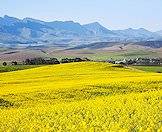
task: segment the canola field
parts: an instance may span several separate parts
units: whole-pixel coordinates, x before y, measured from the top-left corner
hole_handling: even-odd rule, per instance
[[[4,73],[0,73],[0,131],[23,132],[29,131],[36,132],[40,131],[44,132],[57,131],[75,132],[79,131],[88,132],[113,131],[111,132],[121,131],[130,132],[128,131],[153,132],[155,131],[162,132],[162,73],[151,73],[138,70],[132,68],[119,66],[106,63],[88,62],[82,62],[80,63],[75,63],[56,65],[45,66],[26,70]]]

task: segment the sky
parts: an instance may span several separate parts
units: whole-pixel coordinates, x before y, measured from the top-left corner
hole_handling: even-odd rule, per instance
[[[5,15],[21,18],[28,17],[48,21],[53,21],[57,20],[66,21],[74,21],[83,24],[94,22],[98,22],[109,29],[113,30],[131,28],[145,28],[152,31],[162,30],[162,0],[0,0],[0,16],[2,17]]]

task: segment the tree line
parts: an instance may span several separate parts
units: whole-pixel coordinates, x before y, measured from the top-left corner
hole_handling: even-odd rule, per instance
[[[65,63],[78,62],[89,61],[93,61],[87,58],[77,58],[79,57],[73,58],[64,58],[59,61],[57,58],[43,58],[39,57],[39,58],[26,59],[26,60],[21,63],[21,64],[26,65],[49,65],[56,64]],[[103,61],[104,62],[112,63],[114,64],[131,65],[162,65],[162,59],[160,58],[138,58],[134,59],[127,59],[119,60],[115,60],[109,59],[111,60]],[[18,62],[14,61],[13,62],[12,60],[11,65],[18,65]],[[3,66],[7,66],[8,65],[7,62],[3,62]]]
[[[35,58],[27,59],[21,63],[24,65],[50,65],[55,64],[66,63],[77,62],[90,61],[90,59],[86,58],[64,58],[59,61],[57,58],[51,58],[47,59],[39,57],[40,58]],[[14,61],[13,62],[12,60],[11,65],[18,65],[18,62]],[[8,65],[7,62],[3,62],[3,66],[7,66]]]

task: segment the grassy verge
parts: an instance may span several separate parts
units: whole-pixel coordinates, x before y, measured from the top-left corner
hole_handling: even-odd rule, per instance
[[[4,72],[8,72],[21,70],[33,68],[38,67],[40,67],[40,65],[18,65],[14,66],[0,66],[0,73]]]
[[[132,67],[143,71],[150,72],[162,73],[162,66],[132,66]]]

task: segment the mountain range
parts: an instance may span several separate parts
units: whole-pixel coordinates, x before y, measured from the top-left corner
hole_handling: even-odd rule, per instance
[[[67,47],[72,47],[84,44],[84,45],[87,44],[99,42],[120,42],[125,43],[130,42],[134,42],[157,41],[161,41],[162,39],[162,31],[152,32],[147,30],[143,28],[137,29],[133,29],[131,28],[123,30],[110,30],[101,25],[100,23],[96,22],[88,24],[82,25],[78,23],[71,21],[57,21],[47,22],[30,18],[19,19],[5,15],[4,17],[0,17],[0,44],[3,45],[9,45],[16,46],[14,45],[27,46],[32,45],[61,44],[69,46]]]

